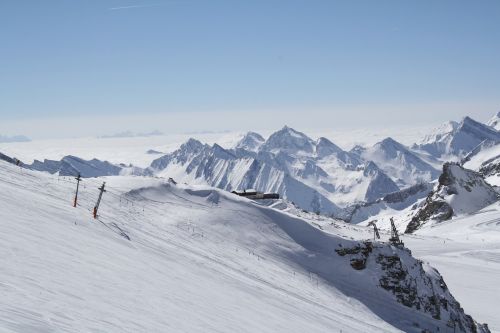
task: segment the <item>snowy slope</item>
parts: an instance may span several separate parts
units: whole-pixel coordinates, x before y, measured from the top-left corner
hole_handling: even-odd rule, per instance
[[[362,332],[420,331],[424,329],[445,331],[451,315],[465,331],[484,330],[463,313],[435,270],[414,260],[408,252],[379,243],[372,244],[344,238],[344,232],[355,238],[367,236],[365,230],[338,223],[328,233],[304,220],[253,204],[247,200],[209,188],[176,187],[154,178],[130,177],[107,177],[108,188],[100,208],[99,221],[90,218],[90,210],[96,198],[99,179],[86,179],[82,185],[78,208],[70,207],[74,185],[69,179],[17,168],[0,161],[0,232],[2,236],[1,257],[8,258],[0,267],[0,327],[3,332],[49,331],[156,332],[235,332],[323,332],[327,331]],[[406,286],[403,290],[394,289],[394,283]]]
[[[463,165],[467,168],[471,169],[480,173],[485,179],[489,184],[496,186],[500,186],[500,145],[497,144],[489,147],[485,147],[479,151],[466,161],[467,162]]]
[[[487,322],[492,332],[500,332],[500,316],[498,316],[498,295],[500,295],[500,284],[498,284],[498,277],[500,273],[500,203],[497,202],[473,214],[459,217],[420,229],[411,234],[400,235],[405,244],[412,252],[414,256],[427,262],[438,269],[443,275],[449,288],[460,301],[462,306],[468,310],[474,318]],[[382,240],[387,240],[390,236],[390,228],[389,217],[394,217],[397,226],[400,231],[405,229],[404,217],[411,209],[398,215],[393,214],[377,220]],[[451,327],[444,331],[453,332],[453,328]]]
[[[474,214],[457,218],[452,220],[433,225],[429,228],[423,228],[412,235],[403,236],[405,243],[412,251],[415,256],[429,262],[438,269],[445,276],[448,286],[464,307],[471,312],[472,316],[488,323],[492,332],[500,332],[500,317],[498,313],[498,295],[500,295],[500,285],[497,280],[500,273],[500,205],[496,203]]]

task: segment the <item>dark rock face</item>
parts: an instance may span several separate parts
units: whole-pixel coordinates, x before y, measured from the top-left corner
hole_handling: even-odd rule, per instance
[[[386,273],[380,278],[379,283],[382,288],[391,292],[396,296],[398,302],[408,307],[414,307],[417,309],[421,309],[421,305],[418,299],[417,291],[412,284],[407,281],[408,272],[404,268],[398,255],[386,256],[380,254],[376,259],[377,262]]]
[[[418,229],[422,225],[427,221],[432,218],[440,222],[442,221],[449,220],[453,215],[453,209],[446,201],[442,200],[438,200],[434,199],[432,192],[427,198],[424,207],[420,210],[412,218],[405,231],[405,233],[412,233]]]
[[[350,265],[357,270],[362,270],[366,268],[366,262],[369,255],[373,251],[372,242],[366,242],[356,246],[352,248],[342,248],[334,250],[341,256],[351,255],[350,261]]]
[[[0,153],[0,160],[4,160],[3,161],[13,164],[17,164],[16,163],[15,159],[12,158],[4,154]]]

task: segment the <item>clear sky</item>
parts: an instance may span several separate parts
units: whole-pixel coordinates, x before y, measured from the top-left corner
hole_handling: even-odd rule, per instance
[[[483,121],[500,109],[500,1],[372,0],[321,1],[317,0],[203,0],[81,0],[1,0],[0,8],[0,134],[23,134],[35,137],[47,137],[63,135],[97,135],[129,129],[136,130],[189,131],[280,127],[286,123],[295,127],[340,128],[435,123],[468,115]]]

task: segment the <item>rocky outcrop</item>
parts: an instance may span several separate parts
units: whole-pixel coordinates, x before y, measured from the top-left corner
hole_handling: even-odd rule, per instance
[[[441,324],[431,328],[420,326],[423,332],[433,331],[438,327],[454,329],[458,332],[489,332],[488,326],[484,324],[478,324],[468,315],[464,311],[460,304],[451,294],[443,278],[437,270],[412,257],[411,253],[407,248],[393,246],[389,244],[381,243],[363,242],[351,247],[340,247],[335,250],[337,254],[347,259],[354,270],[362,270],[365,275],[378,280],[378,287],[392,295],[397,303],[414,310],[432,317],[436,322]]]
[[[481,174],[464,168],[458,164],[454,163],[445,163],[443,166],[443,172],[439,178],[439,182],[435,190],[428,195],[424,204],[415,214],[407,226],[405,233],[411,233],[430,221],[439,222],[451,219],[453,215],[469,214],[477,211],[493,203],[498,200],[498,194],[490,185],[486,183]]]

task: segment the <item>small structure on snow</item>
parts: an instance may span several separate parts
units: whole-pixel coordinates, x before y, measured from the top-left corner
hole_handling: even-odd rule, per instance
[[[231,193],[254,200],[269,199],[279,199],[280,197],[278,193],[265,193],[259,192],[253,189],[248,189],[250,190],[236,191],[232,191]]]

